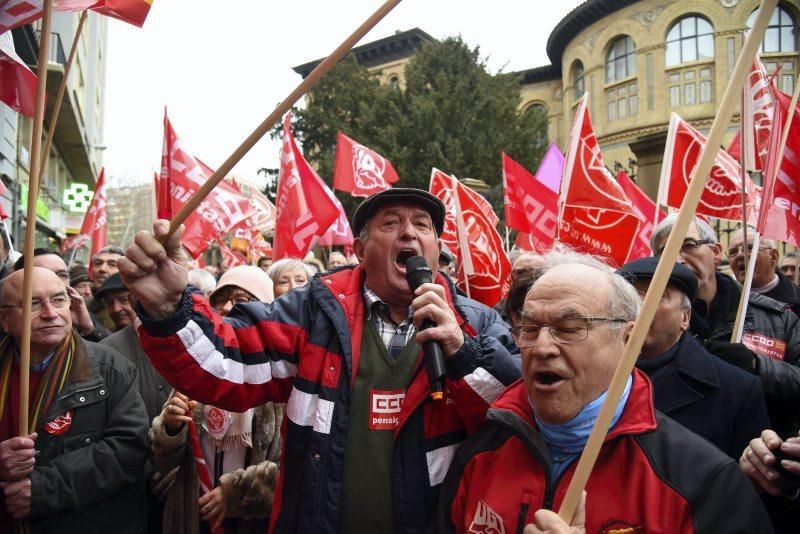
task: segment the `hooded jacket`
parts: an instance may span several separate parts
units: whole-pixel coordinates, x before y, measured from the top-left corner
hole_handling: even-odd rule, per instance
[[[633,385],[621,417],[606,438],[587,484],[586,533],[637,532],[692,533],[772,533],[770,521],[755,491],[736,463],[708,442],[653,409],[650,383],[640,371],[635,371]],[[525,383],[520,381],[506,390],[490,409],[485,427],[465,441],[457,452],[443,486],[436,516],[429,530],[436,532],[488,532],[521,533],[539,508],[558,510],[577,465],[575,460],[558,480],[551,479],[549,448],[536,428]]]
[[[142,325],[139,332],[143,347],[160,373],[191,398],[238,413],[266,402],[288,402],[282,431],[283,451],[270,528],[277,532],[335,532],[339,530],[351,389],[357,373],[365,313],[362,291],[365,275],[361,265],[315,276],[308,285],[294,290],[269,304],[253,302],[237,305],[224,321],[198,293],[187,290],[174,317],[152,321],[139,309]],[[392,459],[395,532],[422,532],[435,508],[442,479],[460,442],[483,423],[488,405],[521,374],[510,352],[517,352],[507,326],[494,311],[470,299],[456,295],[452,285],[440,274],[436,282],[445,287],[446,298],[466,338],[462,349],[446,362],[445,400],[437,402],[430,401],[428,379],[420,357],[399,412]]]

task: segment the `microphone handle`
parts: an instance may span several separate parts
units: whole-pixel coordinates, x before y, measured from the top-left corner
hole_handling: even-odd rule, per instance
[[[428,375],[431,393],[431,397],[435,400],[441,400],[443,397],[445,370],[445,361],[443,352],[440,343],[436,341],[425,341],[422,345],[426,369]],[[421,326],[421,330],[434,326],[430,320],[426,319]]]

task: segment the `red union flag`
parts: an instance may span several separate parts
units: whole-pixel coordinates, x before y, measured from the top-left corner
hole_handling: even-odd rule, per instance
[[[537,180],[535,176],[529,172],[521,165],[503,153],[502,155],[503,165],[504,200],[506,221],[507,227],[519,230],[516,243],[519,247],[528,250],[544,251],[551,247],[557,233],[558,205],[558,194]]]
[[[323,184],[327,193],[339,210],[339,214],[336,220],[319,240],[318,245],[328,247],[336,245],[343,245],[347,247],[351,247],[353,243],[354,237],[348,221],[347,216],[341,203],[335,196],[332,191]]]
[[[398,181],[398,175],[390,162],[373,150],[353,140],[339,131],[337,141],[336,158],[333,185],[334,189],[350,193],[353,197],[365,197],[389,188],[394,183]]]
[[[584,94],[579,105],[570,137],[565,166],[562,200],[563,205],[558,237],[559,241],[582,252],[605,257],[611,264],[622,265],[628,257],[641,225],[630,201],[621,187],[606,169],[592,125],[587,105],[588,94]]]
[[[692,172],[696,166],[700,153],[706,142],[706,138],[674,112],[670,121],[660,181],[659,203],[674,208],[680,208],[687,190]],[[739,164],[725,150],[719,150],[696,211],[700,215],[736,221],[742,221],[742,193]],[[760,194],[758,188],[749,178],[745,179],[748,205],[756,205]],[[755,210],[749,210],[748,219],[755,222]]]
[[[494,306],[508,290],[510,270],[510,263],[503,249],[501,237],[494,226],[498,220],[489,203],[477,193],[441,171],[433,168],[430,185],[430,192],[442,201],[446,208],[445,228],[440,238],[458,259],[458,285],[472,298],[488,306]]]
[[[137,26],[141,27],[145,21],[153,0],[53,0],[53,10],[68,12],[90,9],[99,13],[110,16]],[[33,22],[42,17],[44,0],[0,0],[0,33]]]
[[[192,257],[196,258],[215,240],[222,239],[232,228],[253,215],[253,210],[248,199],[239,193],[235,187],[223,179],[186,219],[182,243]],[[172,210],[179,211],[214,172],[191,155],[172,127],[165,113],[164,124],[164,146],[160,180],[162,184],[169,184]]]
[[[0,33],[0,100],[20,114],[30,117],[34,115],[37,76],[27,67],[15,51],[11,32]]]
[[[636,259],[653,255],[650,246],[650,240],[655,226],[660,218],[664,216],[663,212],[657,208],[656,204],[634,183],[625,171],[620,171],[618,175],[618,182],[632,203],[635,213],[643,223],[629,257],[626,261],[632,261]]]
[[[276,221],[273,248],[275,261],[284,257],[303,258],[315,243],[339,217],[340,211],[327,193],[325,184],[304,158],[297,146],[291,131],[291,114],[287,114],[284,119],[282,148],[280,156],[281,165],[276,196]]]
[[[105,177],[105,170],[101,169],[100,175],[95,185],[94,193],[89,207],[86,213],[79,233],[66,239],[62,244],[61,249],[62,253],[73,248],[80,248],[86,245],[89,240],[92,240],[91,256],[93,256],[106,245],[106,230],[107,226],[106,211],[107,199]]]

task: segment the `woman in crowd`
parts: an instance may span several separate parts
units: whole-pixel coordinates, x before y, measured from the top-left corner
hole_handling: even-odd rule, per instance
[[[268,403],[243,413],[233,413],[191,400],[179,392],[165,403],[161,415],[155,418],[150,432],[151,446],[156,468],[166,478],[162,490],[165,501],[163,532],[200,533],[224,524],[226,532],[246,533],[267,531],[277,477],[280,448],[280,429],[286,405]],[[253,266],[239,266],[226,271],[209,297],[210,304],[219,314],[228,315],[235,305],[255,301],[271,302],[273,298],[272,280],[260,269]],[[195,422],[205,463],[212,481],[213,489],[200,497],[196,462],[186,429],[191,417]]]
[[[284,258],[275,262],[267,269],[267,274],[271,279],[274,285],[274,289],[275,299],[297,287],[305,286],[313,275],[311,268],[301,260]]]

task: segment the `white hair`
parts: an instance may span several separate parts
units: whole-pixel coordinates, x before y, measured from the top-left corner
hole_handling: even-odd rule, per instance
[[[277,281],[283,273],[289,270],[298,270],[302,269],[306,274],[309,282],[315,273],[311,266],[310,266],[302,260],[293,258],[283,258],[283,259],[276,261],[267,269],[266,274],[272,279],[273,283],[277,283]]]
[[[213,275],[203,269],[195,268],[188,271],[188,283],[198,288],[206,297],[216,289],[217,282]]]
[[[667,240],[679,213],[672,213],[666,217],[655,227],[650,240],[650,245],[654,255]],[[701,240],[709,241],[711,245],[718,243],[718,237],[716,233],[708,223],[699,217],[694,217],[694,221],[698,231]]]

